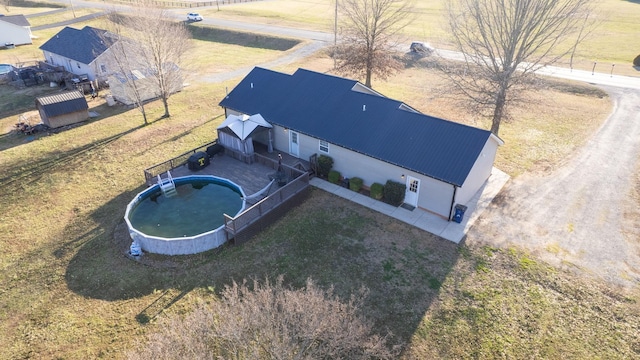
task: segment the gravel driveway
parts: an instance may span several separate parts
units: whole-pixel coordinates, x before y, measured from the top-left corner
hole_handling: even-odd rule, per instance
[[[468,234],[467,244],[488,244],[502,247],[519,246],[546,261],[561,268],[585,272],[601,277],[611,283],[627,287],[638,287],[640,280],[640,200],[637,193],[640,189],[638,172],[640,168],[640,91],[620,88],[603,88],[609,93],[614,104],[613,112],[599,131],[571,158],[559,169],[548,175],[525,175],[510,182]]]

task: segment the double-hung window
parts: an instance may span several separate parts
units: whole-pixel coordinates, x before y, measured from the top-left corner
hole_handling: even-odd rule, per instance
[[[329,143],[326,141],[320,140],[319,143],[319,150],[320,152],[328,154],[329,152]]]

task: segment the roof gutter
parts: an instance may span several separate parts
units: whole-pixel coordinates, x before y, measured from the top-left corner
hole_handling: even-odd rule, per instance
[[[449,221],[451,221],[453,212],[457,189],[457,186],[453,185],[453,194],[451,202],[449,215],[448,220]]]

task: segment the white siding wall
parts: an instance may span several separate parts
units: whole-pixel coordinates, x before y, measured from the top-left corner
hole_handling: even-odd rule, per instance
[[[98,68],[102,55],[95,60],[90,64],[84,64],[74,60],[69,59],[63,56],[58,55],[47,51],[43,51],[46,62],[53,65],[58,66],[63,66],[67,71],[77,75],[82,75],[86,74],[91,81],[95,80],[97,74],[100,74],[100,70]]]
[[[11,43],[18,45],[32,44],[30,28],[16,25],[2,21],[0,21],[0,44]]]
[[[420,186],[418,202],[418,206],[448,218],[453,196],[453,186],[431,178],[406,170],[402,168],[329,143],[329,155],[334,161],[333,168],[346,178],[359,177],[364,180],[364,185],[369,186],[376,182],[384,185],[388,179],[405,184],[407,175],[420,179]],[[315,138],[299,133],[299,159],[308,160],[313,153],[322,154],[319,150],[319,140]],[[284,151],[289,151],[289,132],[279,126],[274,126],[275,148]],[[404,173],[405,179],[401,178]]]
[[[464,204],[468,202],[483,185],[490,176],[497,151],[499,145],[496,139],[490,137],[487,141],[480,155],[477,159],[462,187],[458,191],[456,195],[456,203]]]

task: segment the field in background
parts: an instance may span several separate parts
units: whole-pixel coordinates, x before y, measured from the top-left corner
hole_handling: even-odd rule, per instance
[[[157,317],[188,312],[194,304],[215,299],[218,290],[232,279],[283,275],[291,286],[301,286],[309,275],[324,287],[332,284],[343,298],[363,285],[371,289],[364,311],[381,332],[392,330],[395,344],[407,346],[402,359],[447,358],[599,357],[608,359],[640,357],[637,331],[640,324],[640,293],[623,293],[599,282],[560,272],[519,251],[458,246],[354,204],[316,190],[307,202],[244,246],[181,257],[148,256],[154,259],[154,266],[143,266],[124,257],[127,241],[122,219],[127,202],[144,187],[142,169],[215,139],[215,129],[223,120],[223,111],[217,104],[240,79],[211,84],[198,80],[204,76],[192,76],[190,85],[170,99],[172,118],[157,121],[164,112],[159,101],[147,106],[152,124],[144,127],[138,110],[107,106],[102,99],[88,102],[100,117],[62,132],[28,137],[10,131],[21,111],[32,110],[34,95],[52,90],[42,87],[19,90],[0,85],[0,249],[0,358],[123,358],[125,351],[136,351],[136,342],[155,330]],[[506,145],[499,151],[498,167],[514,175],[547,169],[571,154],[600,124],[612,106],[602,94],[582,84],[558,85],[552,81],[546,90],[533,93],[538,106],[516,108],[517,119],[501,128]],[[288,40],[248,37],[235,33],[197,27],[188,60],[194,75],[206,75],[264,62],[293,51]],[[459,110],[454,101],[440,96],[441,81],[425,58],[385,81],[374,81],[375,89],[428,113],[481,127],[484,120]],[[299,67],[331,72],[332,60],[319,54],[275,69],[290,73]],[[99,19],[73,26],[100,26]],[[59,28],[37,33],[52,36]],[[269,1],[260,4],[278,4],[282,1]]]
[[[598,72],[632,76],[640,76],[632,64],[633,59],[640,54],[634,46],[640,33],[640,4],[633,1],[603,0],[597,4],[595,16],[599,26],[577,50],[573,65],[575,69],[590,70],[594,69]],[[322,31],[330,33],[334,32],[334,3],[329,0],[270,0],[226,5],[220,6],[220,11],[215,7],[201,8],[197,10],[207,18],[216,18],[237,20]],[[452,49],[451,39],[447,35],[445,19],[444,1],[439,0],[416,1],[416,20],[403,31],[404,40],[407,44],[414,40],[426,41],[439,48]],[[10,14],[32,14],[56,9],[62,5],[52,3],[23,1],[10,7]],[[15,59],[26,58],[42,58],[38,48],[39,44],[35,40],[32,51],[13,49],[10,54],[0,50],[0,62],[15,63]],[[45,15],[29,19],[34,26],[56,20],[58,16],[61,20],[71,19],[73,15],[70,8],[58,15]],[[77,16],[97,12],[97,9],[76,9]],[[48,39],[47,34],[52,32],[48,32],[34,34],[40,38]],[[568,67],[570,59],[566,58],[558,65]]]
[[[574,62],[574,68],[591,71],[595,62],[597,62],[596,70],[608,74],[615,63],[614,74],[633,76],[640,76],[632,64],[633,59],[640,54],[636,46],[640,32],[640,4],[634,1],[602,0],[597,3],[596,18],[600,24],[596,31],[578,48]],[[214,8],[199,10],[206,17],[229,19],[245,19],[253,22],[323,31],[333,33],[334,25],[334,2],[327,0],[273,0],[271,1],[244,3],[220,7],[220,11]],[[439,48],[453,49],[451,39],[447,36],[444,2],[440,0],[416,0],[416,20],[404,32],[407,44],[414,40],[426,41]],[[561,66],[569,67],[569,58],[562,60]]]

